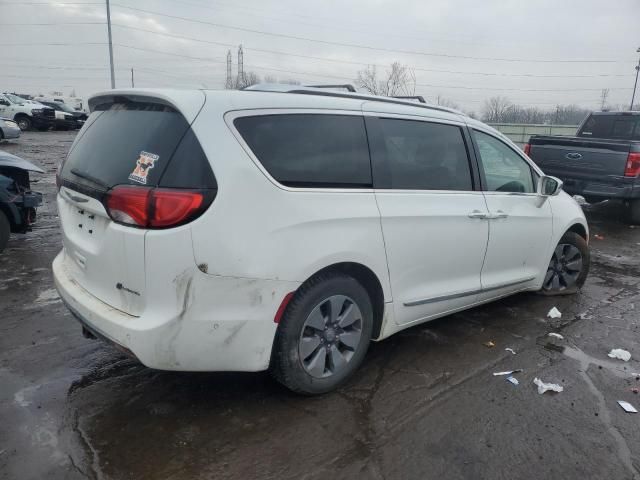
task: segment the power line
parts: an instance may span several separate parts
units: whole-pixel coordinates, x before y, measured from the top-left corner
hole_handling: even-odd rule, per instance
[[[446,70],[417,67],[411,67],[411,70],[438,73],[490,76],[519,77],[546,78],[592,78],[615,77],[631,77],[631,74],[592,74],[556,75],[534,74],[529,73],[519,74],[515,74],[491,72],[477,72]],[[388,65],[337,59],[280,51],[258,48],[253,48],[249,46],[247,50],[264,53],[302,58],[334,63],[364,66],[373,66],[383,68],[388,68]],[[233,44],[200,39],[176,34],[171,34],[112,22],[112,26],[116,26],[120,28],[149,33],[170,38],[173,38],[232,48],[237,46]]]
[[[583,89],[579,88],[563,89],[539,89],[507,88],[474,87],[445,85],[427,84],[416,83],[416,86],[431,88],[474,90],[510,91],[553,92],[592,91],[600,91],[602,88],[587,88]],[[161,50],[150,49],[117,43],[116,46],[130,49],[173,56],[207,62],[223,64],[226,60],[210,58],[211,57],[200,57],[163,51]],[[351,81],[349,77],[343,76],[301,71],[282,69],[257,65],[252,63],[251,68],[255,69],[287,73],[293,75],[301,75]],[[612,90],[629,90],[629,88],[624,88],[620,87]]]
[[[55,2],[55,4],[48,2],[2,2],[0,5],[30,6],[35,5],[33,6],[42,5],[52,6],[63,5],[103,5],[99,2]]]
[[[269,32],[259,30],[233,26],[190,18],[131,7],[117,3],[111,5],[130,10],[193,23],[200,24],[246,32],[295,40],[312,42],[329,45],[363,49],[377,51],[381,51],[413,55],[462,59],[530,63],[620,63],[615,60],[604,60],[600,59],[596,60],[558,59],[551,60],[491,57],[481,57],[417,51],[389,49],[390,48],[372,47],[367,45],[348,43],[317,39],[292,35]]]
[[[51,43],[43,42],[37,42],[35,43],[0,43],[0,46],[22,47],[43,46],[103,46],[108,44],[105,42],[50,42]]]
[[[489,87],[471,87],[463,86],[441,85],[424,84],[416,83],[415,85],[420,87],[441,88],[461,89],[470,90],[485,90],[508,91],[516,91],[539,92],[562,92],[585,91],[601,91],[603,88],[580,88],[558,89],[537,89],[515,88]],[[607,90],[631,90],[631,88],[621,87],[610,88]]]
[[[1,23],[0,26],[4,27],[21,26],[21,27],[26,26],[62,26],[60,25],[68,26],[81,25],[85,26],[92,25],[103,25],[107,22],[44,22],[42,23]]]

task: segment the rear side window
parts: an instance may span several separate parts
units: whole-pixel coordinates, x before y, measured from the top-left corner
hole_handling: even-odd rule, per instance
[[[362,116],[318,114],[283,114],[241,117],[235,119],[234,125],[254,154],[271,176],[284,185],[294,187],[340,188],[372,188],[372,182],[370,162],[364,120]]]
[[[579,132],[578,136],[594,138],[602,138],[636,140],[640,139],[640,116],[632,115],[591,115]]]
[[[162,186],[194,188],[215,188],[215,180],[209,164],[187,121],[179,112],[168,106],[152,103],[125,102],[106,104],[98,107],[91,115],[83,131],[66,159],[61,174],[62,179],[82,186],[99,190],[105,190],[120,184],[143,185],[154,187],[160,185],[162,179]]]
[[[372,121],[372,133],[378,138],[372,139],[372,158],[376,167],[376,187],[383,188],[421,190],[447,190],[462,191],[473,190],[472,178],[466,146],[461,128],[457,126],[419,121],[380,118]]]

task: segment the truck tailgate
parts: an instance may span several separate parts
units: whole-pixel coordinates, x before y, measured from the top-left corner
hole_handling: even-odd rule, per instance
[[[624,176],[625,168],[629,151],[629,144],[620,142],[584,140],[574,139],[561,139],[541,138],[531,143],[530,155],[536,164],[541,167],[546,174],[557,176],[562,179],[591,180],[601,180],[606,182],[606,176],[620,177]]]

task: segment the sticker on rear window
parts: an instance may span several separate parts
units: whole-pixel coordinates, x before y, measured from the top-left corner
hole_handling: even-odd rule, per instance
[[[146,184],[148,175],[150,170],[154,167],[154,163],[159,159],[159,156],[155,154],[142,151],[141,150],[139,158],[136,161],[136,166],[133,172],[129,175],[128,179],[142,184]]]

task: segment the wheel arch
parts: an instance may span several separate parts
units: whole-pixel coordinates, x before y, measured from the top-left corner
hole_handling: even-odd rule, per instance
[[[565,233],[569,232],[573,232],[577,234],[583,238],[584,240],[588,242],[588,233],[586,227],[580,223],[575,223],[569,227],[565,232]]]
[[[303,285],[318,275],[323,274],[337,272],[345,274],[354,278],[364,287],[368,294],[372,304],[374,319],[372,334],[372,339],[378,339],[382,329],[385,304],[383,287],[380,280],[373,270],[363,264],[355,262],[339,262],[327,266],[317,271],[303,282]]]

